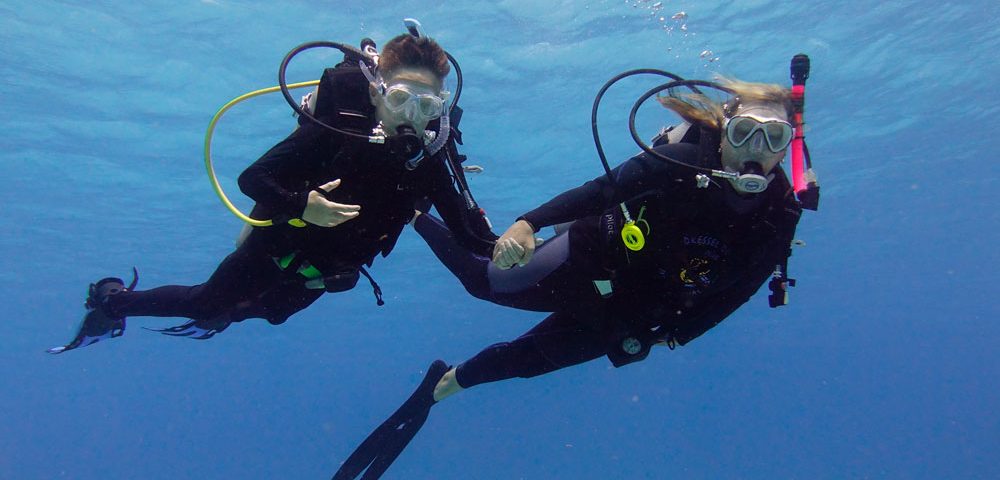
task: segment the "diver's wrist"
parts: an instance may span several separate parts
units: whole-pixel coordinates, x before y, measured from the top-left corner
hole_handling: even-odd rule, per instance
[[[523,216],[520,217],[515,220],[518,222],[523,222],[531,229],[533,233],[537,233],[540,229],[536,228],[534,224]]]

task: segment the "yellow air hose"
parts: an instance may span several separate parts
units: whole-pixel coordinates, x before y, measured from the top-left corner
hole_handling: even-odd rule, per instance
[[[280,86],[275,86],[250,92],[235,98],[219,109],[212,119],[207,130],[204,143],[204,159],[207,172],[215,193],[226,207],[236,216],[248,224],[257,227],[264,227],[273,225],[272,220],[259,220],[251,218],[240,211],[226,196],[216,176],[211,155],[211,142],[216,124],[223,114],[238,103],[251,98],[280,90]],[[319,85],[319,80],[288,84],[287,89],[293,89]],[[297,227],[303,227],[307,224],[300,219],[294,218],[287,223]]]

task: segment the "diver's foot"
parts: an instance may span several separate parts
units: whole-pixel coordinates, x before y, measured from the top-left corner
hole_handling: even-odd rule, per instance
[[[126,317],[117,313],[111,306],[109,300],[114,295],[133,290],[138,280],[137,270],[133,268],[134,277],[132,283],[126,288],[122,279],[115,277],[104,278],[90,285],[85,305],[87,311],[74,339],[67,345],[48,349],[47,352],[55,354],[93,344],[103,339],[117,337],[123,335],[126,325]]]
[[[407,403],[414,402],[428,408],[438,401],[437,395],[435,395],[438,385],[452,368],[441,360],[435,360],[428,368],[424,378],[420,384],[411,396]]]
[[[440,379],[435,386],[433,392],[433,398],[435,402],[439,402],[448,397],[465,389],[456,381],[456,368],[450,368]]]

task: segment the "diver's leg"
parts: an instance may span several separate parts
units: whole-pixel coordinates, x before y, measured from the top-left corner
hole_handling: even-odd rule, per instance
[[[203,284],[192,286],[169,285],[143,291],[125,291],[108,298],[108,306],[116,315],[127,316],[184,317],[195,319],[210,319],[226,313],[241,301],[254,298],[269,286],[280,280],[281,272],[268,256],[252,250],[244,245],[224,259],[209,279]]]
[[[497,303],[519,309],[547,312],[559,311],[571,307],[573,303],[592,295],[593,291],[588,274],[569,261],[570,253],[569,234],[563,233],[546,241],[537,248],[528,264],[507,269],[501,269],[491,262],[487,267],[487,279]]]
[[[493,301],[486,273],[490,259],[478,255],[459,245],[453,234],[442,221],[427,213],[418,214],[413,222],[415,230],[427,243],[437,257],[448,270],[459,279],[468,292],[475,297],[489,301]]]
[[[255,296],[238,301],[213,317],[196,318],[190,322],[170,328],[153,330],[172,336],[179,336],[202,340],[211,338],[216,334],[225,330],[230,324],[252,318],[263,318],[273,325],[282,324],[293,314],[309,306],[326,291],[321,289],[308,289],[300,277],[284,278],[280,276],[269,285],[260,284],[259,288],[267,288],[263,292]]]
[[[251,301],[244,302],[237,306],[233,313],[234,321],[238,321],[249,318],[263,318],[273,325],[279,325],[283,323],[292,315],[308,307],[326,292],[322,289],[307,289],[303,281],[288,281],[279,284],[261,294],[258,298]]]
[[[234,252],[225,258],[207,282],[197,286],[165,286],[146,291],[133,291],[134,283],[127,288],[119,278],[106,278],[92,285],[86,303],[87,310],[76,335],[69,344],[49,349],[49,353],[59,353],[92,344],[103,339],[120,336],[125,332],[127,316],[176,316],[192,318],[184,325],[157,330],[164,334],[199,339],[206,339],[225,329],[232,321],[242,319],[233,316],[241,303],[253,299],[282,281],[282,273],[270,258],[262,250],[250,248],[251,242],[245,242]]]
[[[435,389],[435,399],[440,400],[453,393],[479,384],[499,381],[517,377],[529,378],[592,360],[607,354],[607,341],[604,335],[587,327],[575,313],[557,312],[548,317],[535,327],[511,342],[504,342],[491,345],[444,375]]]
[[[458,244],[451,232],[441,221],[429,214],[420,214],[414,221],[415,228],[442,262],[462,283],[469,293],[478,298],[509,307],[527,310],[550,312],[563,309],[570,300],[593,296],[593,289],[588,280],[589,275],[582,272],[568,261],[570,248],[568,233],[561,234],[539,246],[528,265],[502,270],[493,265],[488,258],[477,255]]]

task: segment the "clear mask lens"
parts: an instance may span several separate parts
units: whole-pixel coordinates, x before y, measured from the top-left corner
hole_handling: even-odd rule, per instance
[[[414,92],[404,85],[394,85],[387,88],[383,96],[387,108],[394,113],[403,113],[411,122],[419,119],[430,120],[438,118],[444,113],[444,99],[438,95]]]
[[[771,152],[777,153],[787,148],[792,138],[792,128],[789,122],[778,120],[767,120],[763,122],[748,116],[735,116],[728,120],[726,128],[727,138],[733,147],[740,147],[753,137],[756,132],[761,131],[768,147]]]

